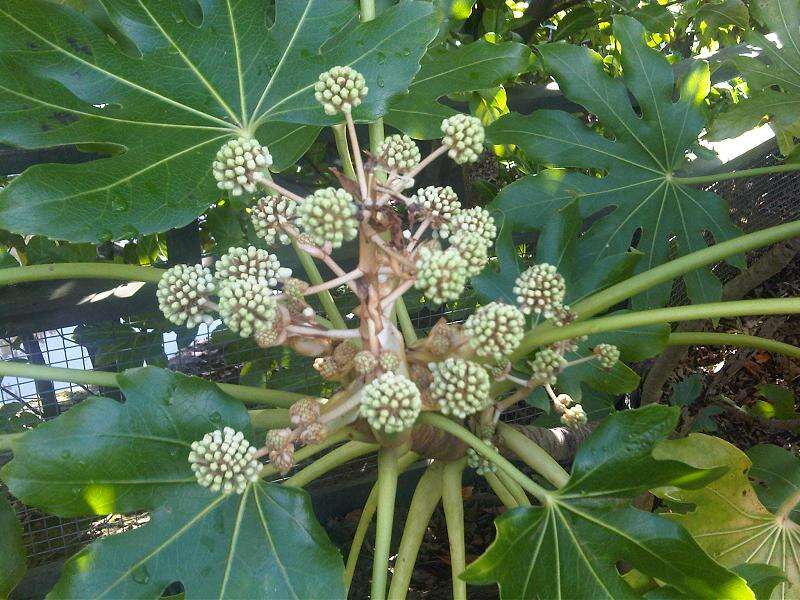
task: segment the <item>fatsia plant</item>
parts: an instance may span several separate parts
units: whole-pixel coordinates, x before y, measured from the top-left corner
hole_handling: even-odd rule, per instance
[[[742,236],[720,224],[713,247],[699,241],[700,222],[677,243],[679,257],[666,262],[668,227],[660,226],[634,256],[623,243],[610,249],[613,266],[579,281],[578,270],[599,270],[587,257],[607,223],[579,235],[593,193],[620,204],[610,221],[661,192],[664,218],[676,219],[684,204],[667,205],[667,192],[724,215],[719,198],[688,186],[708,180],[675,174],[701,125],[699,106],[707,83],[703,67],[684,81],[677,101],[668,64],[644,43],[644,30],[630,18],[618,18],[615,31],[622,44],[624,83],[601,72],[596,55],[564,44],[543,45],[538,51],[567,92],[602,119],[602,134],[557,111],[505,117],[485,135],[482,120],[446,107],[445,95],[468,92],[523,71],[530,56],[517,45],[480,43],[456,51],[429,53],[407,97],[389,99],[407,87],[438,24],[430,3],[405,0],[375,16],[374,4],[365,1],[358,16],[351,2],[276,2],[273,27],[266,27],[266,3],[102,1],[107,27],[49,3],[4,0],[0,14],[11,35],[0,80],[11,111],[30,110],[13,127],[43,144],[71,142],[167,147],[195,134],[193,119],[215,118],[220,131],[190,144],[191,176],[173,179],[168,165],[134,149],[81,166],[36,168],[22,175],[2,193],[19,231],[40,227],[20,217],[24,197],[29,210],[74,239],[94,239],[98,219],[110,218],[119,181],[144,200],[116,224],[146,223],[152,232],[182,222],[167,212],[155,219],[159,197],[198,199],[187,215],[197,215],[217,194],[245,198],[257,243],[229,248],[210,264],[179,264],[166,269],[107,263],[65,263],[0,269],[0,284],[79,277],[153,282],[163,316],[178,327],[223,321],[230,332],[264,349],[282,346],[308,358],[333,391],[322,398],[263,388],[217,384],[151,367],[115,374],[2,361],[0,373],[120,388],[123,400],[93,397],[31,431],[0,436],[13,458],[0,474],[14,495],[27,504],[61,516],[148,513],[146,525],[93,542],[67,562],[51,597],[159,598],[176,581],[186,597],[342,597],[347,594],[370,522],[376,519],[371,598],[405,598],[425,529],[439,502],[445,510],[454,598],[466,598],[466,583],[499,583],[501,597],[612,598],[643,597],[748,598],[796,572],[786,560],[766,573],[744,556],[727,559],[704,541],[691,515],[714,511],[715,486],[727,483],[728,463],[700,464],[666,440],[677,424],[678,410],[655,405],[609,416],[578,451],[569,473],[535,442],[501,420],[504,411],[537,393],[567,429],[586,425],[583,384],[612,395],[636,387],[638,377],[620,360],[642,360],[672,343],[731,343],[730,336],[695,331],[674,339],[665,322],[800,312],[798,298],[712,302],[639,311],[614,309],[683,277],[696,277],[701,292],[710,276],[692,274],[708,265],[800,234],[798,221]],[[436,305],[455,301],[490,262],[497,235],[500,268],[514,268],[513,239],[501,212],[465,206],[446,182],[419,188],[415,180],[437,160],[473,165],[490,142],[514,145],[534,160],[603,171],[602,176],[548,171],[507,188],[535,182],[528,202],[559,193],[574,200],[540,215],[546,231],[536,263],[513,272],[505,293],[476,308],[463,322],[440,321],[420,338],[403,299],[412,289]],[[304,487],[350,460],[377,455],[377,481],[366,500],[346,563],[317,523]],[[311,127],[330,124],[339,154],[338,186],[302,191],[271,176],[288,144],[305,144],[307,129],[285,138],[285,121]],[[461,481],[465,467],[472,466],[509,510],[497,520],[497,538],[481,557],[467,567]],[[415,465],[424,470],[411,502],[388,582],[399,473]],[[5,505],[0,507],[3,589],[11,589],[20,573],[18,529]],[[653,488],[698,504],[693,514],[669,517],[634,508],[634,498]],[[797,493],[763,472],[765,505],[787,524],[795,512]],[[51,137],[38,124],[46,101],[85,112]],[[109,137],[66,137],[89,121],[150,119],[162,125],[109,125]],[[440,140],[427,155],[404,133],[383,137],[383,116],[402,129]],[[64,220],[66,189],[86,200],[87,219]],[[746,335],[732,342],[797,355],[799,349]],[[346,319],[329,292],[347,287],[357,304]],[[272,252],[283,245],[295,250],[304,274],[293,272]],[[358,260],[345,268],[340,251],[350,244]],[[366,152],[357,133],[367,123],[373,143]],[[546,132],[565,144],[530,141]],[[471,84],[447,77],[466,68]],[[178,130],[164,137],[160,127],[175,123]],[[493,73],[480,73],[480,60],[493,65]],[[109,41],[118,33],[134,45]],[[167,94],[186,85],[179,100]]]

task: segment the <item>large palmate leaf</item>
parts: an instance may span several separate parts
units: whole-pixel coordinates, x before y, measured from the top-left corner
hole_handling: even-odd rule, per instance
[[[680,256],[707,246],[704,232],[709,232],[717,242],[736,236],[725,202],[715,194],[680,184],[672,179],[686,164],[685,154],[704,125],[702,103],[710,87],[707,65],[700,63],[680,84],[680,99],[673,101],[675,83],[672,68],[666,58],[646,44],[644,28],[632,18],[621,16],[614,19],[614,34],[621,45],[622,79],[614,79],[604,72],[602,57],[588,48],[559,43],[542,45],[538,49],[547,70],[553,74],[565,96],[597,116],[606,136],[592,130],[579,119],[563,111],[539,110],[528,116],[514,114],[501,118],[487,130],[490,143],[518,145],[531,160],[557,166],[600,170],[604,176],[595,177],[576,172],[548,171],[526,178],[515,184],[515,190],[499,195],[492,208],[501,213],[501,226],[516,231],[540,230],[558,226],[559,211],[576,201],[582,219],[594,218],[577,245],[578,263],[586,274],[616,258],[622,260],[639,232],[637,248],[643,255],[635,270],[646,270],[669,259],[673,252]],[[689,295],[695,302],[719,299],[722,285],[707,268],[684,276]],[[637,306],[663,305],[671,289],[668,282],[633,299]],[[639,114],[631,103],[630,94],[635,98]]]
[[[474,583],[499,582],[501,598],[631,598],[637,596],[615,568],[618,560],[625,560],[644,573],[669,584],[693,598],[754,598],[744,581],[709,558],[682,527],[662,517],[632,508],[628,500],[642,491],[666,481],[682,487],[697,487],[718,476],[720,471],[696,469],[676,461],[658,461],[651,455],[655,445],[669,434],[677,422],[678,411],[657,405],[634,411],[624,411],[609,417],[579,449],[568,483],[542,507],[514,509],[497,519],[497,538],[484,555],[467,568],[463,578]]]
[[[26,562],[22,537],[22,529],[13,508],[4,495],[0,499],[0,597],[6,598],[22,577],[26,570]]]
[[[227,396],[212,383],[148,366],[118,376],[126,402],[92,397],[14,442],[14,458],[0,473],[12,492],[27,504],[61,516],[149,510],[150,522],[139,529],[99,540],[68,561],[52,596],[74,598],[158,598],[170,582],[181,581],[189,598],[260,598],[343,597],[343,560],[315,519],[307,493],[260,482],[250,484],[243,495],[213,493],[197,484],[187,462],[191,442],[212,430],[231,425],[253,440],[249,419],[243,404]]]
[[[362,121],[384,114],[390,99],[407,88],[431,39],[436,35],[438,16],[429,2],[410,0],[386,9],[375,21],[359,24],[353,0],[277,0],[274,24],[268,27],[268,4],[262,0],[204,0],[185,2],[154,0],[99,0],[123,45],[115,42],[89,18],[72,9],[43,0],[0,0],[0,141],[29,148],[81,143],[115,155],[86,164],[36,166],[18,178],[0,194],[0,227],[20,233],[36,233],[72,241],[93,241],[161,231],[189,222],[215,201],[217,192],[210,174],[212,157],[224,140],[237,135],[253,135],[270,148],[278,169],[291,165],[314,140],[319,126],[333,122],[314,99],[313,86],[319,73],[335,64],[352,65],[364,75],[371,92],[353,116]]]
[[[780,447],[767,444],[751,447],[746,453],[752,464],[749,474],[751,479],[755,482],[754,486],[761,501],[768,510],[775,512],[787,499],[800,493],[800,461],[796,455]],[[800,500],[790,509],[789,517],[800,525]]]
[[[747,81],[750,91],[748,98],[732,106],[714,120],[709,132],[709,139],[724,139],[736,136],[751,129],[768,117],[775,132],[781,149],[787,155],[794,147],[794,137],[800,137],[800,16],[800,4],[795,0],[757,0],[749,4],[752,16],[778,39],[772,41],[756,31],[748,31],[745,38],[750,44],[760,49],[760,57],[737,56],[731,60]]]
[[[453,115],[457,111],[437,101],[447,95],[474,91],[498,85],[528,70],[530,59],[530,52],[526,45],[514,42],[492,43],[480,40],[470,44],[434,48],[429,52],[407,94],[399,97],[391,105],[385,122],[418,139],[427,139],[441,137],[441,123],[443,119]]]
[[[800,487],[790,483],[782,486],[780,495],[768,494],[770,509],[763,505],[747,476],[752,462],[743,452],[722,439],[701,434],[692,434],[687,438],[669,441],[658,448],[655,455],[670,460],[679,460],[698,468],[727,467],[727,473],[703,489],[689,490],[670,487],[657,491],[658,495],[668,500],[692,505],[694,509],[682,514],[673,515],[674,520],[686,527],[704,549],[721,563],[731,567],[743,564],[768,564],[779,568],[785,575],[787,580],[778,585],[770,597],[774,599],[797,598],[800,591],[800,525],[788,518],[788,512],[780,516],[780,507],[795,508],[800,501]],[[796,481],[800,470],[800,459],[781,449],[776,449],[789,458],[777,463],[773,467],[787,469],[785,475],[789,482]]]

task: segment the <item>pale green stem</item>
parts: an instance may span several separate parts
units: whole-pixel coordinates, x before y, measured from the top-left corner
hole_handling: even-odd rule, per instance
[[[424,472],[417,485],[411,502],[394,565],[391,583],[387,597],[391,600],[400,600],[406,597],[420,546],[429,522],[442,495],[442,463],[434,462]]]
[[[672,307],[636,312],[629,312],[575,323],[559,328],[537,328],[525,335],[521,344],[512,356],[512,360],[516,360],[526,355],[536,348],[562,340],[577,338],[581,336],[663,323],[729,317],[777,314],[792,314],[800,312],[800,298],[785,298],[781,299],[760,299],[710,303],[686,306]]]
[[[26,282],[45,281],[68,279],[105,279],[125,281],[139,281],[153,283],[158,283],[165,271],[160,268],[110,263],[57,263],[0,269],[0,286]]]
[[[380,118],[374,122],[369,124],[368,127],[370,143],[370,148],[373,153],[377,153],[378,149],[385,139],[383,120],[384,119]]]
[[[356,180],[356,176],[351,157],[348,143],[346,125],[341,123],[332,126],[336,145],[342,163],[345,176],[352,180]]]
[[[107,387],[120,387],[116,373],[108,372],[45,366],[13,361],[0,361],[0,377],[7,376],[27,378],[38,380],[55,381]],[[221,390],[231,396],[244,402],[256,404],[265,404],[277,407],[288,407],[298,400],[308,396],[298,393],[231,384],[215,383]]]
[[[360,0],[360,20],[363,22],[367,22],[376,19],[376,7],[375,0]]]
[[[346,324],[331,295],[328,290],[324,290],[318,293],[319,298],[328,318],[337,329],[346,329]],[[322,285],[324,281],[312,257],[300,248],[293,239],[292,244],[303,267],[312,285]]]
[[[378,449],[378,445],[355,441],[351,441],[333,450],[321,458],[304,468],[284,482],[284,485],[291,487],[302,487],[306,485],[336,468],[356,458],[372,453]]]
[[[506,508],[511,509],[515,508],[519,506],[515,498],[508,490],[505,486],[499,479],[496,474],[491,472],[485,474],[484,477],[496,495],[497,495],[501,502]]]
[[[442,480],[441,492],[450,549],[450,556],[452,583],[452,594],[453,600],[466,600],[466,582],[459,577],[466,568],[464,518],[464,510],[462,494],[462,473],[466,463],[466,458],[446,464],[441,476]]]
[[[504,486],[512,495],[517,505],[525,507],[531,506],[531,503],[521,486],[507,475],[506,473],[499,469],[496,474],[497,477]]]
[[[514,453],[517,457],[551,483],[557,488],[563,487],[569,479],[569,474],[549,454],[533,441],[517,430],[505,423],[498,423],[497,432],[501,439],[503,445]]]
[[[362,511],[353,539],[348,555],[345,571],[345,584],[346,592],[349,590],[364,540],[377,507],[377,493],[378,487],[376,482],[373,486]],[[402,473],[411,465],[419,460],[419,455],[410,452],[405,454],[398,459],[398,472]]]
[[[676,332],[669,335],[667,344],[671,346],[695,345],[708,346],[712,345],[719,346],[728,346],[759,349],[778,354],[782,354],[800,360],[800,347],[795,346],[766,338],[742,334],[737,334],[706,332]]]
[[[412,345],[418,340],[417,335],[406,306],[402,297],[396,299],[395,308],[399,324],[403,334],[405,342],[407,347]]]
[[[378,454],[378,495],[376,532],[372,574],[371,593],[370,600],[385,600],[389,558],[398,474],[398,467],[397,448],[382,447]]]
[[[294,453],[294,457],[295,463],[299,463],[349,438],[351,434],[350,428],[343,428],[340,430],[331,434],[322,442],[318,444],[310,445],[304,447]],[[271,464],[267,464],[262,469],[260,475],[261,479],[270,477],[278,473],[277,469]]]
[[[253,428],[263,430],[285,428],[290,426],[290,420],[287,409],[279,409],[261,409],[249,411],[250,420]]]
[[[800,163],[790,163],[749,169],[736,170],[732,172],[711,174],[700,176],[679,177],[673,176],[670,180],[676,184],[700,184],[711,183],[738,178],[745,178],[767,174],[780,173],[800,170]]]
[[[11,450],[14,442],[18,439],[24,435],[24,431],[19,433],[0,434],[0,451],[6,451]]]
[[[573,305],[571,309],[577,313],[579,321],[588,318],[658,285],[672,280],[684,274],[709,264],[714,264],[733,255],[743,253],[787,239],[800,236],[800,220],[798,220],[758,231],[719,243],[668,262],[616,284]]]
[[[504,471],[524,489],[545,504],[550,502],[551,493],[537,484],[521,472],[498,452],[462,426],[439,414],[431,412],[423,412],[419,417],[418,422],[426,423],[436,428],[447,432],[460,439]]]

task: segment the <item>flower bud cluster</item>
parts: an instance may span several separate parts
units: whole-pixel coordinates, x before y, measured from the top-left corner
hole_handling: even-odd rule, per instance
[[[247,280],[229,280],[221,289],[219,295],[218,311],[225,324],[234,332],[243,337],[249,337],[258,332],[272,330],[278,323],[280,319],[277,303],[272,294],[272,290],[268,286],[253,279]]]
[[[239,196],[245,192],[253,194],[256,190],[256,185],[266,169],[272,165],[272,157],[266,148],[261,146],[257,140],[241,137],[227,141],[219,150],[212,165],[212,173],[217,183],[218,188],[229,191],[232,196]]]
[[[215,264],[215,276],[221,288],[229,280],[242,280],[251,279],[259,283],[273,288],[277,287],[279,281],[291,276],[291,269],[282,268],[276,255],[250,245],[246,248],[231,247]]]
[[[489,357],[499,361],[514,352],[522,340],[524,334],[525,320],[524,316],[520,310],[513,306],[498,302],[493,302],[477,309],[466,321],[463,329],[470,339],[470,345],[474,348],[477,355],[483,357]]]
[[[270,463],[282,474],[286,474],[294,465],[294,452],[293,433],[290,428],[268,430],[266,436],[265,445]]]
[[[439,231],[441,237],[445,238],[449,237],[449,224],[460,210],[461,205],[457,195],[450,186],[441,187],[429,186],[418,190],[413,198],[413,204],[420,216],[431,220],[432,226]]]
[[[251,210],[251,220],[256,235],[264,240],[271,246],[278,242],[285,245],[291,243],[291,238],[286,232],[286,226],[295,228],[297,217],[297,202],[293,199],[282,195],[262,197]]]
[[[419,249],[416,263],[417,273],[415,285],[428,299],[437,304],[442,304],[459,298],[466,284],[468,277],[468,266],[465,260],[459,255],[457,250],[451,247],[446,250],[424,246]]]
[[[396,134],[387,137],[378,149],[378,154],[385,164],[390,168],[402,172],[411,170],[418,165],[421,159],[421,155],[418,147],[414,141],[407,135]]]
[[[467,450],[467,458],[468,466],[475,469],[476,473],[481,476],[496,472],[497,468],[495,464],[470,447]],[[486,437],[481,440],[495,450],[499,452],[498,448],[492,441],[492,437]]]
[[[558,374],[563,370],[567,363],[563,356],[554,350],[546,348],[536,353],[533,360],[528,363],[531,369],[531,381],[535,382],[541,385],[556,385]]]
[[[359,106],[369,91],[364,78],[359,72],[348,66],[336,66],[321,74],[314,88],[316,100],[322,104],[326,114],[333,115],[339,112],[350,112],[354,108]]]
[[[392,372],[388,372],[373,380],[364,387],[362,401],[360,407],[360,413],[373,429],[389,434],[398,433],[410,428],[416,420],[421,409],[421,396],[418,388],[412,381],[401,375]]]
[[[566,293],[566,286],[563,278],[557,271],[556,267],[547,263],[542,263],[533,266],[526,270],[517,278],[513,291],[517,297],[517,301],[524,314],[531,314],[542,315],[546,318],[550,318],[556,315],[562,308]]]
[[[431,399],[437,404],[441,412],[446,415],[453,415],[462,419],[485,408],[490,400],[490,381],[489,376],[485,369],[476,363],[461,358],[451,357],[439,363],[430,363],[429,368],[432,373],[432,381],[429,391]]]
[[[172,267],[163,274],[158,284],[156,295],[160,309],[166,318],[174,324],[191,328],[203,323],[210,323],[213,319],[207,309],[211,294],[215,293],[216,287],[213,276],[210,270],[200,265],[190,265],[180,264]]]
[[[563,413],[561,416],[561,421],[566,427],[575,428],[586,423],[587,421],[587,416],[581,404],[575,404],[574,406],[565,408]]]
[[[485,135],[484,129],[480,119],[469,115],[457,114],[444,120],[441,126],[441,130],[444,135],[442,144],[448,148],[448,154],[457,164],[472,163],[477,161],[483,150]]]
[[[226,494],[233,492],[240,494],[244,492],[249,482],[257,481],[261,470],[261,465],[255,457],[257,449],[244,438],[244,434],[229,427],[206,434],[201,440],[192,442],[188,459],[198,483],[214,492],[221,491]]]
[[[593,354],[597,357],[599,363],[604,370],[611,370],[616,365],[620,357],[620,350],[615,346],[610,344],[602,343],[595,346],[592,350]]]
[[[303,230],[316,245],[323,245],[329,242],[334,249],[342,246],[343,242],[353,240],[358,233],[357,207],[351,195],[346,190],[329,187],[317,190],[300,204],[297,211]]]

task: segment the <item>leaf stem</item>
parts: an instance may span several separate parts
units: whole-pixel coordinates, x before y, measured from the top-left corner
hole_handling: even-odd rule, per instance
[[[508,490],[505,486],[499,479],[496,474],[491,472],[485,474],[484,477],[503,505],[508,509],[517,508],[519,505],[515,498]]]
[[[378,482],[377,520],[370,600],[385,600],[389,558],[397,483],[399,473],[397,452],[396,448],[382,447],[378,453]]]
[[[462,473],[466,463],[466,457],[460,460],[449,463],[444,467],[441,476],[441,488],[442,498],[450,549],[450,556],[452,583],[452,600],[467,600],[466,582],[459,577],[466,567],[464,519],[464,508],[462,494]]]
[[[57,280],[64,279],[108,279],[126,281],[141,281],[151,283],[158,283],[165,270],[159,268],[109,263],[56,263],[16,267],[0,269],[0,286],[28,282]]]
[[[393,600],[402,600],[406,597],[420,546],[429,522],[442,496],[442,488],[443,480],[442,473],[444,464],[437,461],[427,467],[417,485],[410,504],[401,540],[394,563],[393,574],[387,597]]]
[[[0,377],[7,376],[90,385],[119,388],[117,373],[102,371],[90,371],[79,369],[46,366],[14,361],[0,361]],[[306,395],[292,392],[221,383],[215,383],[221,390],[231,396],[241,401],[256,404],[264,404],[279,407],[287,407]]]
[[[274,409],[261,409],[248,411],[252,425],[255,429],[268,430],[289,427],[290,421],[288,409],[276,408]]]
[[[524,489],[545,504],[549,502],[551,495],[549,491],[534,482],[520,471],[511,463],[500,454],[476,436],[460,425],[441,415],[431,412],[423,412],[417,421],[425,423],[449,433],[465,442],[486,458],[503,470]]]
[[[678,177],[673,176],[671,181],[676,184],[703,184],[739,178],[744,178],[768,174],[788,172],[798,170],[800,170],[800,163],[786,163],[784,164],[738,170],[730,172],[712,174],[700,176]]]
[[[338,153],[342,162],[343,169],[345,176],[352,180],[356,180],[356,176],[349,149],[349,144],[347,138],[346,124],[339,123],[332,126],[335,141]]]
[[[415,343],[418,339],[415,329],[412,322],[406,305],[401,295],[396,299],[395,308],[398,321],[407,347],[408,347]]]
[[[328,290],[323,290],[317,294],[328,318],[337,329],[346,329],[346,324],[333,299],[333,298]],[[298,246],[297,242],[293,239],[292,244],[303,267],[311,283],[316,286],[322,285],[324,281],[312,257]]]
[[[699,332],[677,332],[670,334],[667,344],[671,346],[696,345],[719,345],[759,349],[788,356],[800,360],[800,347],[795,346],[766,338],[742,334],[717,333],[697,331]]]
[[[526,507],[531,506],[531,503],[521,486],[509,477],[506,473],[501,470],[497,470],[496,476],[506,489],[513,497],[518,506]]]
[[[295,452],[294,457],[295,463],[299,463],[349,438],[351,434],[351,430],[347,427],[345,427],[336,432],[331,434],[322,443],[306,446]],[[278,473],[278,470],[271,464],[266,464],[259,475],[262,479],[270,477]]]
[[[569,475],[549,454],[533,441],[517,430],[505,423],[498,423],[497,430],[503,444],[516,455],[526,464],[540,474],[557,488],[563,487],[569,479]]]
[[[284,485],[291,487],[303,487],[318,478],[339,466],[348,462],[354,459],[371,453],[378,449],[378,445],[356,441],[351,441],[333,450],[321,458],[315,461],[292,476],[284,482]]]
[[[611,331],[661,323],[727,317],[776,314],[792,314],[800,312],[800,298],[783,298],[781,299],[760,299],[710,303],[686,306],[672,307],[620,314],[575,323],[559,328],[537,328],[526,334],[517,350],[511,356],[511,360],[517,360],[536,348],[562,340]]]

